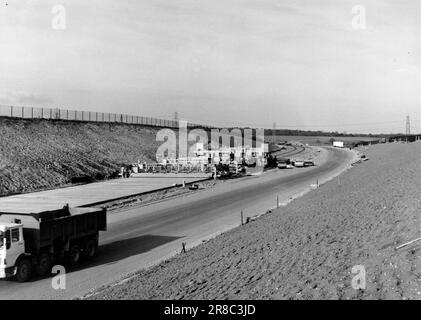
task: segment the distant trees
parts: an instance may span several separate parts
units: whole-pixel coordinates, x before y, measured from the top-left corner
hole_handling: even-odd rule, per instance
[[[280,129],[265,129],[265,131],[264,132],[266,136],[273,136],[271,135],[280,136],[333,136],[342,137],[367,136],[371,137],[373,135],[369,134],[356,134],[348,133],[344,132],[340,133],[336,131],[334,132],[317,131],[305,130],[300,130]]]

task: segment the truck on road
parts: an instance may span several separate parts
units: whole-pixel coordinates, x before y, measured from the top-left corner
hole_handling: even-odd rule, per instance
[[[105,231],[107,226],[106,217],[106,209],[96,208],[71,208],[67,205],[61,209],[36,213],[13,213],[0,211],[0,278],[15,277],[16,281],[23,282],[28,281],[34,273],[44,276],[50,273],[53,264],[58,263],[68,265],[76,265],[82,257],[89,259],[93,258],[97,251],[98,245],[99,231]]]

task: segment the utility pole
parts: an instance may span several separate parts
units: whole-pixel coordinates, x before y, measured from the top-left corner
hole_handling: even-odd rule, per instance
[[[275,143],[275,136],[276,128],[276,124],[277,123],[273,122],[272,137],[272,143]]]

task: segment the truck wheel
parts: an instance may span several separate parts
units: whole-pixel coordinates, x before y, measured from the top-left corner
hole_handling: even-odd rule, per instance
[[[20,259],[17,265],[17,269],[15,277],[18,282],[25,282],[29,280],[32,274],[32,265],[30,259],[26,258],[21,258],[23,259]]]
[[[97,251],[98,243],[96,239],[91,239],[86,242],[83,252],[84,253],[84,257],[88,259],[92,259],[95,256]]]
[[[80,250],[78,245],[73,245],[67,253],[66,256],[67,263],[70,265],[74,265],[77,264],[80,258]]]
[[[37,267],[37,271],[38,275],[43,276],[44,276],[50,273],[51,271],[51,259],[49,254],[47,253],[42,253],[39,258]]]

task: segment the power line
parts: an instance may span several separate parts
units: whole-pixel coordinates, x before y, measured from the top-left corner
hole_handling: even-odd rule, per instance
[[[342,127],[361,126],[365,126],[382,125],[402,123],[401,121],[387,121],[383,122],[372,122],[352,123],[354,124],[348,123],[342,123],[322,124],[302,125],[304,124],[288,125],[277,125],[278,128],[314,128],[337,127]],[[211,121],[212,123],[229,125],[233,127],[241,125],[241,126],[258,127],[263,127],[270,128],[271,126],[267,124],[248,123],[240,121],[226,121],[214,120],[216,121]],[[186,121],[201,121],[199,120],[190,119]]]

